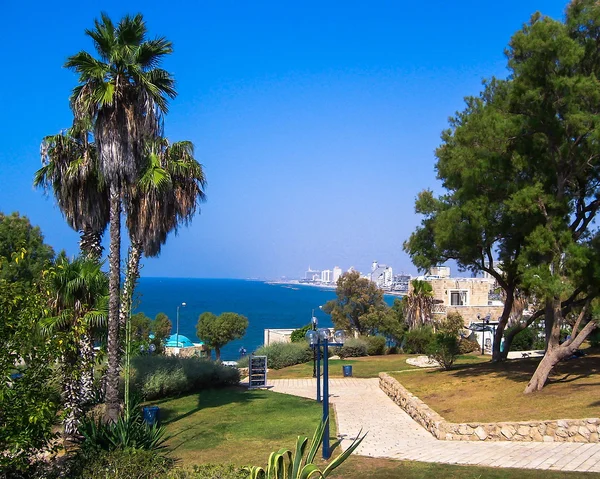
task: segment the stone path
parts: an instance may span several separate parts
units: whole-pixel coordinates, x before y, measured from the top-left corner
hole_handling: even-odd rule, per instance
[[[357,450],[358,454],[367,456],[438,463],[574,471],[600,472],[600,444],[577,443],[497,442],[462,442],[437,440],[417,423],[379,389],[379,379],[330,378],[330,400],[334,405],[339,435],[342,439],[342,448],[347,447],[361,429],[368,434]],[[316,383],[314,379],[283,379],[269,381],[273,391],[315,399]]]

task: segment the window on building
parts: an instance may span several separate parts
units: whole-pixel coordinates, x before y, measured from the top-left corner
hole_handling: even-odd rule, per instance
[[[451,291],[450,294],[450,305],[453,306],[466,306],[467,304],[467,292],[466,290],[464,291]]]

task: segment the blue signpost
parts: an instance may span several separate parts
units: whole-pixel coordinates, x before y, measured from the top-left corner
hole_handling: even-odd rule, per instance
[[[323,459],[329,459],[331,455],[329,439],[329,423],[328,419],[329,413],[329,390],[328,379],[329,375],[328,366],[328,346],[339,347],[343,345],[345,338],[344,332],[340,330],[335,332],[333,342],[329,341],[330,332],[328,328],[323,328],[316,331],[311,330],[306,333],[306,338],[309,343],[316,353],[317,361],[316,373],[317,385],[317,401],[321,401],[320,368],[320,362],[321,350],[323,355],[323,392],[322,396],[323,410],[322,418],[325,425],[322,450]]]

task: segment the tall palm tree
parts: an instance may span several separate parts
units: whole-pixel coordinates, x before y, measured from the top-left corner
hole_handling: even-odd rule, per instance
[[[105,326],[107,313],[108,279],[105,273],[101,271],[101,264],[95,260],[83,257],[70,261],[63,255],[58,257],[49,277],[50,301],[50,316],[41,320],[42,328],[45,333],[60,336],[62,349],[61,374],[65,415],[64,422],[66,436],[74,436],[85,407],[91,400],[92,385],[86,382],[93,378],[94,356],[94,349],[89,347],[92,343],[89,338],[99,328]]]
[[[99,260],[102,254],[101,238],[109,222],[109,205],[107,188],[98,170],[97,151],[94,143],[90,139],[89,129],[77,122],[72,128],[55,135],[48,136],[43,139],[41,147],[42,167],[34,174],[34,186],[47,190],[52,189],[54,196],[61,211],[70,226],[80,233],[80,249],[88,257]]]
[[[91,122],[98,151],[99,169],[108,185],[110,206],[109,289],[110,294],[108,328],[108,364],[106,382],[106,418],[115,422],[118,416],[120,403],[118,387],[120,363],[119,329],[121,238],[121,204],[123,190],[138,180],[145,140],[154,137],[159,132],[161,115],[167,112],[168,99],[176,96],[173,77],[166,71],[158,67],[163,57],[172,53],[172,43],[162,37],[147,41],[147,29],[141,15],[125,16],[115,25],[106,14],[102,14],[100,20],[96,20],[94,28],[85,32],[93,40],[97,58],[84,50],[68,59],[65,66],[79,73],[79,85],[74,88],[71,98],[71,105],[76,118]]]
[[[428,281],[414,280],[411,283],[411,289],[409,293],[405,298],[405,314],[409,329],[413,329],[417,327],[422,326],[432,321],[433,295],[432,285]]]
[[[132,296],[139,273],[139,264],[142,253],[147,257],[158,256],[170,232],[177,232],[179,225],[187,225],[196,213],[199,204],[206,200],[205,190],[206,180],[202,166],[194,157],[194,148],[192,143],[188,141],[170,143],[168,139],[161,137],[147,142],[144,170],[138,183],[127,190],[126,199],[127,224],[131,243],[123,291],[120,322],[124,323],[129,314]]]

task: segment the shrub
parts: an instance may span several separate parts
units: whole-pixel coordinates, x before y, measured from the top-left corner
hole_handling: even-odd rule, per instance
[[[313,356],[312,350],[307,343],[274,343],[268,346],[262,346],[256,350],[255,355],[263,356],[267,356],[268,367],[274,369],[279,369],[290,366],[307,362],[311,360]]]
[[[345,341],[345,344],[336,351],[340,358],[355,357],[360,357],[368,355],[368,346],[366,341],[362,338],[350,338]]]
[[[451,368],[455,360],[459,353],[459,349],[458,340],[455,334],[451,332],[439,332],[434,335],[433,340],[428,347],[429,351],[428,352],[429,357],[440,363],[443,369],[447,370]]]
[[[147,399],[155,399],[179,394],[195,392],[205,389],[224,387],[237,384],[240,378],[238,370],[206,359],[191,357],[187,358],[158,356],[141,356],[132,358],[133,381],[136,387],[141,390]]]
[[[361,338],[366,341],[367,347],[367,352],[369,356],[379,355],[383,355],[385,351],[386,345],[386,341],[385,337],[381,336],[368,336]]]
[[[86,479],[104,479],[108,478],[115,479],[167,479],[171,475],[167,475],[173,466],[173,459],[163,457],[151,451],[131,449],[118,449],[111,451],[103,451],[91,456],[77,460],[77,469],[71,477]]]
[[[534,331],[530,328],[526,328],[515,335],[513,338],[511,346],[511,350],[516,351],[525,351],[532,350],[536,341],[536,335]]]
[[[430,346],[434,340],[434,335],[431,327],[427,326],[423,326],[421,327],[415,328],[406,333],[404,340],[404,351],[411,354],[427,354]]]
[[[392,345],[394,346],[391,346],[387,349],[386,354],[398,354],[400,351],[399,347],[396,345]]]
[[[458,336],[461,330],[464,329],[464,320],[461,314],[457,312],[450,312],[439,324],[439,330],[442,332],[455,334],[453,335]]]
[[[294,330],[291,334],[290,338],[292,343],[305,342],[305,336],[308,331],[312,329],[312,326],[313,325],[309,324],[301,328]]]
[[[467,338],[461,338],[458,343],[459,354],[463,355],[479,350],[480,346],[478,342],[471,340]]]

